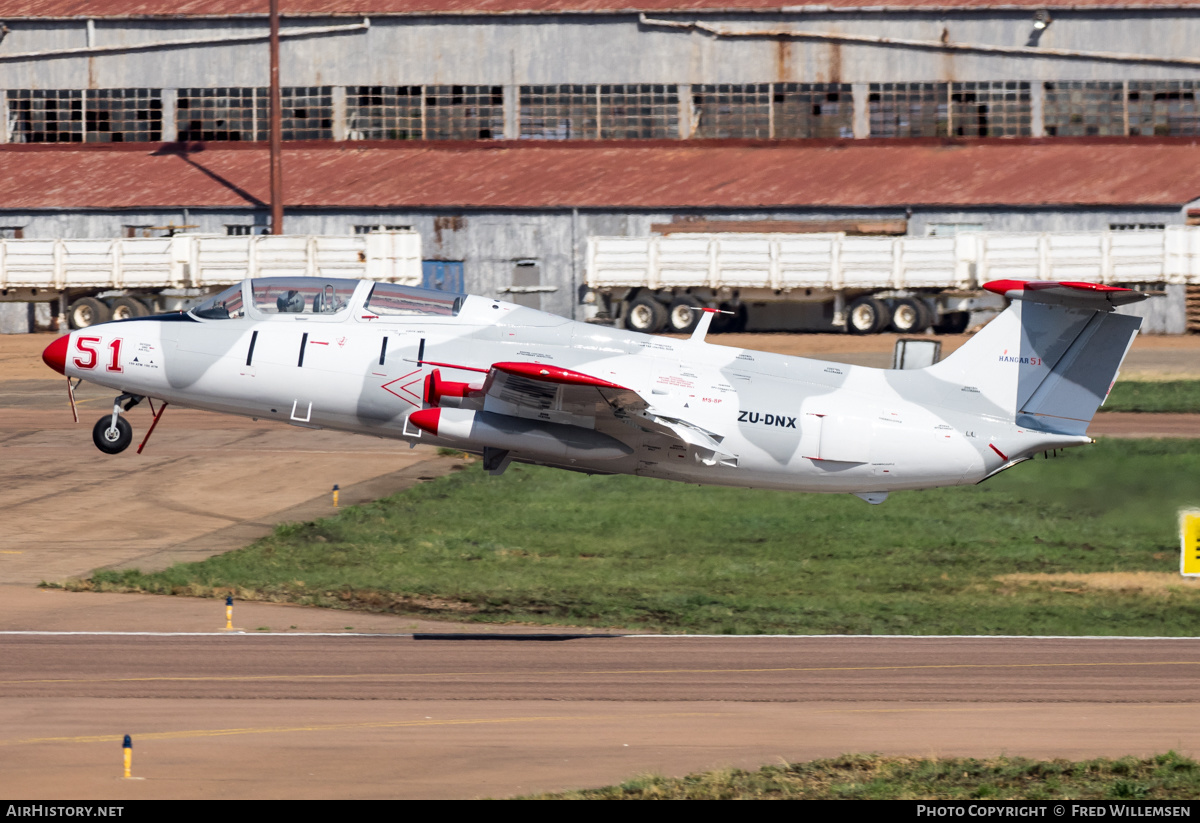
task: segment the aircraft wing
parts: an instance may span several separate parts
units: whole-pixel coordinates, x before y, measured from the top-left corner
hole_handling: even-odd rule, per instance
[[[616,420],[628,427],[631,435],[638,430],[655,433],[694,448],[702,462],[711,465],[720,462],[736,464],[736,457],[721,446],[722,436],[680,416],[655,407],[637,391],[599,377],[552,365],[524,362],[498,362],[491,366],[481,386],[470,394],[483,394],[484,411],[511,416],[591,429],[597,428],[598,421]],[[614,437],[624,440],[620,428],[606,427]]]

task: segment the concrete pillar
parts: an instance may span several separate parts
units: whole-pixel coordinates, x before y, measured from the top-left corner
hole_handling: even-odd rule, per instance
[[[166,142],[174,142],[178,140],[177,117],[177,107],[178,89],[161,89],[161,108],[162,122],[161,141]]]
[[[863,83],[856,83],[851,85],[853,108],[853,115],[852,128],[854,138],[859,139],[870,137],[869,100],[869,84]]]
[[[1045,99],[1043,81],[1033,81],[1030,88],[1031,104],[1031,137],[1045,137],[1044,105]]]
[[[332,139],[336,141],[343,141],[348,139],[347,108],[347,91],[345,86],[333,86],[332,91]]]
[[[520,138],[519,99],[520,88],[516,83],[503,86],[504,140],[516,140]]]
[[[680,84],[678,88],[679,112],[679,139],[687,139],[692,136],[693,102],[690,84]]]

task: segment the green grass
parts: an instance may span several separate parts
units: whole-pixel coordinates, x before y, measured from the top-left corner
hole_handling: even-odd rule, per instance
[[[1200,413],[1200,380],[1148,382],[1120,381],[1115,384],[1100,412],[1115,412]]]
[[[1173,751],[1147,758],[1042,761],[1019,757],[927,759],[853,755],[804,763],[770,766],[751,772],[733,769],[674,778],[646,775],[617,786],[537,796],[532,799],[892,799],[995,800],[1180,800],[1200,798],[1200,764]]]
[[[1177,509],[1200,504],[1200,440],[1109,440],[1023,464],[977,487],[896,493],[882,506],[870,506],[850,495],[816,495],[692,486],[625,476],[596,477],[518,465],[496,479],[473,467],[376,503],[348,508],[329,520],[285,525],[246,549],[152,574],[99,572],[83,588],[203,595],[234,593],[237,598],[285,601],[480,622],[516,622],[714,633],[1193,635],[1200,633],[1200,593],[1171,583],[1156,593],[1134,589],[1102,591],[1015,585],[995,578],[1012,573],[1151,571],[1178,582]]]

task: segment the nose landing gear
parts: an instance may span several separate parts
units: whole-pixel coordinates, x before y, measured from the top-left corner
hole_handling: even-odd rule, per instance
[[[108,454],[116,454],[122,452],[131,444],[133,435],[131,426],[121,415],[121,411],[128,411],[142,401],[142,396],[123,394],[115,399],[112,413],[99,419],[93,427],[93,441],[100,450]]]

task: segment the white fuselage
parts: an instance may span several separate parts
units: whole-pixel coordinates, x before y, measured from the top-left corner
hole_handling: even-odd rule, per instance
[[[877,492],[974,483],[1038,451],[1086,442],[1086,438],[1030,432],[1001,417],[969,413],[940,404],[938,396],[914,396],[922,386],[903,373],[736,349],[697,341],[657,337],[576,322],[486,298],[467,297],[456,317],[379,317],[355,308],[335,316],[246,313],[245,317],[207,320],[186,315],[110,323],[71,333],[64,373],[131,394],[153,397],[179,406],[478,451],[486,447],[511,449],[512,459],[600,473],[626,473],[700,483],[819,492]],[[461,436],[434,436],[409,424],[408,415],[425,407],[425,380],[435,367],[447,381],[475,382],[497,362],[537,363],[565,368],[630,389],[646,400],[660,419],[688,421],[689,430],[707,431],[719,450],[667,437],[632,420],[600,416],[582,420],[568,409],[548,408],[526,418],[601,432],[629,446],[628,453],[578,451],[554,455],[498,443],[464,441]],[[520,414],[496,399],[478,410]]]

